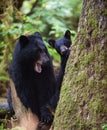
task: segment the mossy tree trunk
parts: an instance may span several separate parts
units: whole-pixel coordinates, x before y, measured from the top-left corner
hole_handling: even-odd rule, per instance
[[[11,34],[10,28],[11,28],[14,21],[14,19],[15,16],[16,19],[22,22],[21,17],[22,19],[21,15],[15,7],[15,6],[19,6],[20,3],[21,5],[21,0],[17,1],[19,0],[1,0],[0,3],[0,26],[5,26],[3,27],[5,28],[1,27],[0,29],[1,33],[0,38],[0,44],[4,44],[2,45],[1,46],[0,51],[0,55],[2,58],[0,60],[0,80],[1,82],[2,80],[2,85],[0,81],[0,87],[1,87],[0,90],[5,83],[9,80],[7,70],[8,70],[8,66],[10,62],[11,54],[9,53],[13,51],[13,47],[15,42],[17,38],[17,35],[13,34]],[[13,18],[13,13],[14,15],[14,16]]]
[[[61,91],[60,100],[56,111],[54,123],[54,130],[101,130],[103,125],[107,123],[107,0],[84,0],[83,3],[82,15],[81,15],[79,23],[78,32],[75,38],[75,40],[71,48],[71,52],[67,65],[63,83]]]

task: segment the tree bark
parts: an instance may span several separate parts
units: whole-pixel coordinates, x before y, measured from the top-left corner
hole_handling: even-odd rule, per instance
[[[75,40],[71,48],[71,52],[67,65],[63,83],[62,86],[59,103],[56,111],[54,123],[54,130],[101,130],[103,125],[107,123],[107,0],[84,0],[83,3],[82,15],[81,15],[79,23],[78,32],[75,38]]]

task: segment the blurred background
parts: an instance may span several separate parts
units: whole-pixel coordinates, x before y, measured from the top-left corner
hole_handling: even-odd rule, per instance
[[[68,1],[60,0],[11,0],[7,0],[9,1],[1,0],[4,2],[0,2],[0,97],[6,97],[7,95],[7,89],[9,81],[8,70],[8,68],[12,58],[12,54],[14,47],[16,41],[20,35],[27,35],[33,33],[37,31],[41,33],[45,42],[46,45],[53,59],[54,66],[58,68],[60,61],[60,57],[55,50],[50,47],[47,43],[50,38],[56,39],[59,38],[63,37],[65,31],[68,29],[71,31],[72,35],[71,38],[73,42],[75,35],[77,31],[78,23],[81,12],[82,4],[82,0],[66,0]]]

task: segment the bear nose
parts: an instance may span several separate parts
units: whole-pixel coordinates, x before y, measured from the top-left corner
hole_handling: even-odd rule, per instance
[[[60,52],[62,56],[63,55],[67,53],[69,49],[70,48],[65,47],[67,46],[62,45],[60,48]]]
[[[47,53],[43,53],[42,52],[41,57],[42,64],[48,64],[50,60],[49,57],[45,54]]]

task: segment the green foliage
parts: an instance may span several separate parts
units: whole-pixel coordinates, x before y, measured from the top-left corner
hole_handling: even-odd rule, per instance
[[[71,30],[72,36],[72,41],[74,38],[75,33],[76,35],[76,31],[78,23],[79,16],[80,16],[82,0],[74,0],[70,1],[56,0],[40,0],[42,1],[36,0],[29,0],[31,1],[25,0],[22,7],[19,11],[15,9],[13,10],[13,14],[10,6],[8,9],[9,10],[10,8],[11,12],[9,11],[6,12],[6,18],[3,18],[3,19],[0,24],[0,68],[1,66],[0,73],[0,80],[3,81],[3,82],[8,80],[7,75],[5,70],[7,70],[8,66],[9,63],[11,59],[11,55],[13,50],[14,45],[17,39],[20,35],[24,34],[26,35],[37,31],[42,33],[43,37],[43,38],[50,53],[53,59],[57,62],[59,62],[60,58],[60,57],[55,50],[50,47],[47,43],[50,38],[52,38],[56,39],[63,36],[65,31],[68,29]],[[6,54],[6,51],[8,51],[8,54]],[[7,21],[7,19],[9,20],[11,21]]]
[[[107,130],[107,124],[103,124],[102,127],[103,130]]]
[[[5,129],[4,128],[3,124],[2,123],[0,126],[0,130],[7,130]]]
[[[63,34],[61,33],[63,32],[68,28],[72,30],[73,28],[73,30],[77,28],[79,16],[80,16],[81,8],[82,1],[80,0],[65,1],[61,0],[60,1],[58,0],[52,1],[54,0],[42,0],[42,2],[38,1],[37,3],[38,3],[33,10],[33,13],[29,16],[28,14],[27,18],[28,22],[33,25],[35,25],[35,28],[38,27],[37,30],[39,29],[39,31],[47,33],[50,31],[49,35],[55,35],[55,37],[58,37]],[[30,12],[31,4],[33,4],[33,2],[29,1],[25,1],[22,10],[24,14],[25,14]],[[76,24],[75,26],[73,25]],[[29,8],[26,8],[27,7]]]
[[[60,56],[56,51],[56,50],[50,47],[49,44],[46,43],[46,47],[47,47],[50,54],[54,60],[58,62],[60,60]]]
[[[1,43],[0,41],[0,62],[2,60],[3,56],[2,57],[4,47],[5,45],[6,44],[2,41]]]

